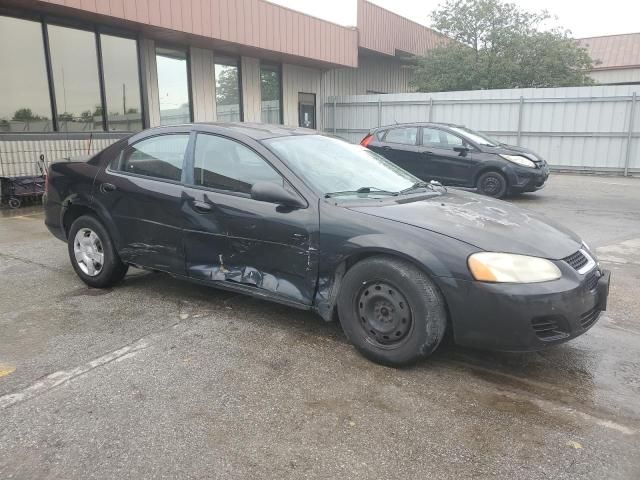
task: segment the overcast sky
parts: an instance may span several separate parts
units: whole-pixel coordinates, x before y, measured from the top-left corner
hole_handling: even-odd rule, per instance
[[[576,38],[592,36],[640,32],[640,1],[634,0],[511,0],[515,3],[529,10],[547,9],[550,13],[558,17],[557,25],[570,29]],[[269,0],[279,4],[343,25],[356,25],[356,0]],[[373,0],[374,3],[427,26],[430,24],[430,11],[442,2],[438,0]]]

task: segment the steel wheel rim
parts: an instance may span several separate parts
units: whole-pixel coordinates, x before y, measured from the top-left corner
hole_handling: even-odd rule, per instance
[[[489,176],[483,180],[483,190],[488,193],[493,195],[497,193],[500,189],[501,183],[497,177],[493,176]]]
[[[76,234],[74,240],[74,254],[76,263],[83,273],[92,277],[99,275],[103,268],[104,264],[104,252],[101,240],[95,232],[88,228],[82,228]]]
[[[356,296],[355,301],[355,307],[359,324],[366,337],[367,341],[381,348],[393,348],[404,342],[408,337],[413,328],[412,311],[406,298],[399,289],[387,282],[378,281],[364,284]]]

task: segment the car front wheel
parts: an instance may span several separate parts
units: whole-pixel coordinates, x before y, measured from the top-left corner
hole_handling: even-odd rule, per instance
[[[478,179],[477,184],[477,188],[479,192],[485,195],[496,198],[502,198],[506,195],[508,187],[507,179],[501,173],[494,171],[490,171],[482,174]]]
[[[121,261],[115,249],[111,239],[107,231],[98,219],[90,215],[82,215],[74,221],[68,233],[68,249],[71,262],[76,273],[88,286],[96,288],[104,288],[114,285],[123,279],[129,267]]]
[[[409,262],[387,256],[374,256],[361,261],[348,270],[343,280],[338,301],[338,313],[342,327],[347,337],[364,356],[378,363],[391,366],[401,366],[414,363],[432,353],[440,343],[446,330],[446,312],[444,299],[431,279],[422,271]]]

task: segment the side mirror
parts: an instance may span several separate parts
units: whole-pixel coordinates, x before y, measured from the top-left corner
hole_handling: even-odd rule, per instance
[[[282,186],[269,182],[256,182],[252,187],[250,193],[252,199],[265,202],[277,204],[290,207],[301,208],[307,206],[297,196],[284,189]]]
[[[461,146],[459,147],[454,147],[453,150],[458,153],[461,155],[459,156],[466,156],[467,154],[470,150],[470,148],[466,146]]]

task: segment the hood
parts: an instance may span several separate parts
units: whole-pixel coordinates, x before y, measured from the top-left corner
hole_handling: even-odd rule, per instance
[[[497,147],[483,147],[483,151],[489,153],[509,155],[522,155],[522,154],[537,163],[540,162],[544,164],[546,162],[541,156],[529,149],[522,147],[504,144],[501,144]]]
[[[476,194],[449,188],[448,193],[438,196],[400,203],[387,201],[369,205],[361,203],[353,206],[343,205],[351,210],[370,215],[419,227],[463,241],[484,250],[542,257],[552,259],[561,259],[576,252],[581,246],[581,239],[573,232],[535,212],[515,206],[504,201],[496,200]]]

